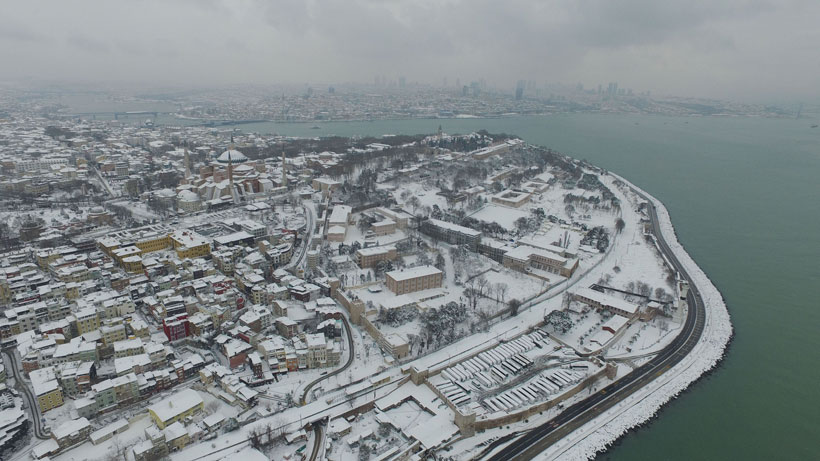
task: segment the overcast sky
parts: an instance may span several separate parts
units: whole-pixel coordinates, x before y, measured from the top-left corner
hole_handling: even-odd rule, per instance
[[[621,87],[677,95],[752,100],[817,99],[820,77],[820,0],[623,0],[562,0],[532,1],[510,0],[336,0],[232,1],[210,0],[152,1],[74,1],[1,0],[0,9],[0,79],[62,80],[204,85],[242,83],[373,82],[375,75],[439,84],[445,76],[451,84],[481,79],[511,89],[519,78],[544,82],[584,83],[587,87],[616,80]]]

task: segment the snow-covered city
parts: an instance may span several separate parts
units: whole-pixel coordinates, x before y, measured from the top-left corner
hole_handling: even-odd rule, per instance
[[[549,456],[588,457],[643,420],[718,360],[732,330],[719,294],[677,243],[663,205],[625,180],[598,167],[511,136],[482,132],[370,138],[292,138],[218,129],[30,116],[0,121],[2,176],[0,290],[3,363],[0,369],[0,440],[3,459],[221,460],[230,458],[303,460],[506,459],[536,448]]]

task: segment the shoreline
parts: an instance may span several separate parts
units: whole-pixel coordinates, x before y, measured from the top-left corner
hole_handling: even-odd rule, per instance
[[[690,390],[692,386],[718,369],[730,346],[734,333],[725,299],[708,276],[695,262],[679,242],[668,211],[661,201],[616,173],[610,173],[634,190],[643,194],[655,204],[664,239],[691,276],[701,293],[706,309],[706,322],[703,335],[696,346],[686,358],[648,385],[639,390],[622,402],[573,432],[538,455],[535,459],[592,459],[607,452],[626,436],[650,424],[669,403],[680,395]]]
[[[410,117],[353,118],[349,119],[321,120],[277,120],[255,119],[229,120],[225,119],[215,120],[210,120],[191,117],[179,117],[170,112],[161,112],[162,115],[166,115],[178,121],[188,121],[192,124],[175,124],[163,122],[157,125],[168,127],[187,127],[210,128],[238,127],[242,125],[265,123],[287,125],[298,125],[313,124],[321,127],[333,124],[414,121],[426,120],[431,121],[464,121],[512,119],[519,118],[581,115],[625,116],[653,116],[671,118],[760,118],[774,120],[789,120],[793,117],[767,114],[697,114],[693,113],[685,114],[630,112],[586,111],[562,111],[556,112],[522,113],[490,115],[474,115],[446,117],[430,116]],[[90,113],[54,114],[58,117],[67,118],[94,116],[110,116],[113,112],[88,112]],[[115,120],[114,119],[102,118],[97,121]],[[806,116],[803,120],[810,120]]]

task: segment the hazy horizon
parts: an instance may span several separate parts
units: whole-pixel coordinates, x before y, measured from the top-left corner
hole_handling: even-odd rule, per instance
[[[0,71],[0,80],[21,81],[109,82],[114,85],[142,84],[147,86],[202,87],[241,84],[372,83],[376,76],[435,85],[482,80],[500,88],[512,89],[517,81],[581,83],[588,89],[616,81],[621,88],[682,96],[752,101],[817,100],[820,64],[815,52],[819,36],[820,2],[748,0],[677,2],[671,4],[641,0],[614,2],[595,0],[574,2],[421,1],[240,1],[114,2],[92,0],[73,2],[4,2],[0,9],[0,58],[6,63]]]

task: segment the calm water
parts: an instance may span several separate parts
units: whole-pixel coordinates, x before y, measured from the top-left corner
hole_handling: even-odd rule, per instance
[[[547,146],[615,171],[655,195],[667,205],[681,242],[725,296],[735,327],[735,341],[721,367],[663,410],[658,420],[627,437],[602,459],[820,459],[820,425],[818,392],[820,356],[820,192],[820,129],[810,129],[811,121],[746,118],[695,118],[595,115],[583,114],[479,120],[425,120],[323,123],[320,130],[310,129],[311,124],[266,124],[238,126],[243,130],[299,136],[407,134],[434,133],[440,123],[447,133],[465,133],[480,129],[517,134],[529,142]]]

